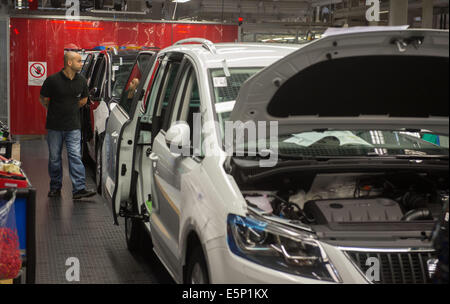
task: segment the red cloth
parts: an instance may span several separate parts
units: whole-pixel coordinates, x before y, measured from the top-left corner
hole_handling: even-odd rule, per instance
[[[19,247],[19,239],[17,233],[11,229],[7,228],[0,228],[0,280],[10,279],[14,279],[18,274],[21,268],[21,261]]]

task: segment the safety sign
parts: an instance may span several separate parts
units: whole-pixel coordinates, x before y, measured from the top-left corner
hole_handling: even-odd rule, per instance
[[[44,81],[47,77],[47,63],[45,62],[29,62],[28,65],[28,85],[31,86],[42,86],[42,85]]]

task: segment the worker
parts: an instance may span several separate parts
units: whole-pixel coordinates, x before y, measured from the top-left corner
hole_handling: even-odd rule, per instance
[[[40,102],[47,110],[46,128],[48,132],[47,138],[49,153],[48,169],[50,178],[50,190],[48,194],[49,197],[57,197],[61,196],[62,181],[63,176],[62,167],[62,150],[64,142],[66,146],[69,165],[69,170],[72,186],[73,199],[79,199],[93,196],[97,192],[86,189],[85,180],[85,168],[81,156],[81,132],[80,113],[79,108],[86,104],[88,95],[88,89],[86,79],[78,73],[82,68],[82,58],[77,52],[66,52],[64,56],[64,68],[60,71],[48,77],[44,82],[40,92]]]

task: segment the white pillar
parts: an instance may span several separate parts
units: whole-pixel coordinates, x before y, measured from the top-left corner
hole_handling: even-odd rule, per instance
[[[394,26],[403,25],[407,25],[408,23],[408,0],[390,0],[390,10],[389,21],[389,25]]]
[[[433,0],[422,0],[422,28],[432,28],[433,22]]]
[[[320,22],[320,6],[317,6],[316,9],[316,15],[315,22],[318,23]]]

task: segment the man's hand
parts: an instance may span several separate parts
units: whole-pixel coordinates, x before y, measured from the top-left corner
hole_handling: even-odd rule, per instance
[[[87,102],[88,98],[86,97],[81,99],[80,98],[79,105],[80,108],[84,106]]]
[[[42,105],[48,110],[48,106],[50,99],[50,98],[42,96],[41,94],[39,100]]]

